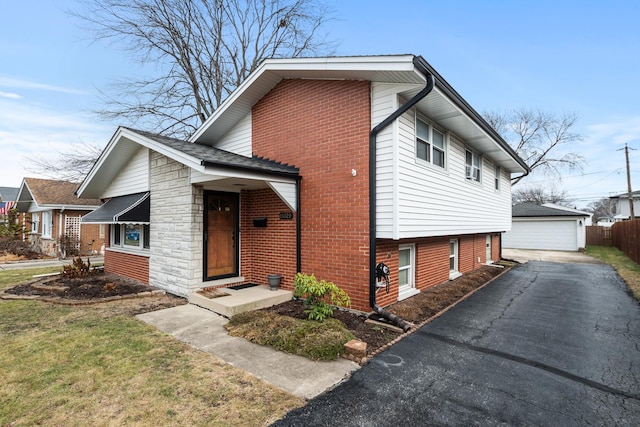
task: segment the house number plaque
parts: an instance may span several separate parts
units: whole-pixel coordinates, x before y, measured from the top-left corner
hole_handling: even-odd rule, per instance
[[[293,219],[293,213],[289,212],[280,212],[279,215],[279,219],[282,220],[289,220]]]

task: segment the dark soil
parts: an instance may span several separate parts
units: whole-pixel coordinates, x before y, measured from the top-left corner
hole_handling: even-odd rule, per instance
[[[414,296],[386,307],[386,310],[417,326],[422,323],[501,273],[506,270],[498,267],[484,266],[477,270],[423,291]],[[334,317],[341,321],[349,331],[360,340],[367,343],[367,351],[369,355],[398,337],[402,333],[377,324],[365,323],[368,314],[338,309],[334,312]],[[307,319],[302,301],[291,301],[264,309],[288,316],[300,319]]]
[[[66,299],[83,300],[99,299],[114,296],[120,296],[150,291],[156,289],[137,281],[108,273],[97,272],[97,273],[84,277],[65,277],[61,275],[50,277],[46,277],[36,281],[20,285],[6,290],[5,292],[18,295],[26,295],[53,296]],[[65,291],[58,287],[68,287]]]

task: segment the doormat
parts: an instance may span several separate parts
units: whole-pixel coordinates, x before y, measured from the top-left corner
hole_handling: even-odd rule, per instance
[[[257,286],[259,285],[255,284],[247,283],[248,284],[244,284],[227,287],[229,288],[227,289],[240,290]]]

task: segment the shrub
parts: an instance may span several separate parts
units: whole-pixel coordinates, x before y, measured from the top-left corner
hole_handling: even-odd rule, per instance
[[[297,273],[295,277],[295,291],[294,296],[305,299],[305,305],[308,307],[305,312],[310,320],[323,321],[325,318],[333,316],[334,306],[339,306],[348,307],[350,304],[350,298],[343,290],[333,283],[322,280],[318,281],[313,274],[309,275]],[[329,304],[327,303],[328,298]]]
[[[95,267],[92,268],[88,257],[86,263],[79,257],[74,258],[72,264],[63,265],[63,269],[61,274],[62,276],[71,278],[74,277],[85,277],[97,274],[99,271],[95,269]]]

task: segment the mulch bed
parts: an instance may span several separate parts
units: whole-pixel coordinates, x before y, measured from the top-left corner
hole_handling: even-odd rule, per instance
[[[484,266],[477,270],[450,281],[438,285],[423,291],[414,296],[386,307],[387,311],[397,315],[407,321],[417,325],[421,324],[506,270],[498,267]],[[376,324],[366,323],[367,314],[339,309],[335,311],[334,317],[341,321],[349,331],[360,340],[367,343],[367,354],[371,355],[397,338],[403,333]],[[302,301],[295,300],[263,309],[299,319],[307,319]]]
[[[5,290],[6,293],[27,296],[37,296],[56,297],[64,299],[77,300],[85,300],[102,299],[117,296],[122,296],[154,291],[156,289],[143,283],[112,274],[108,273],[98,272],[92,275],[84,277],[75,277],[69,278],[61,275],[55,276],[51,276],[43,278]]]

